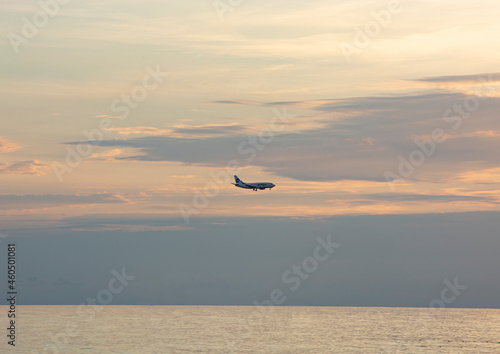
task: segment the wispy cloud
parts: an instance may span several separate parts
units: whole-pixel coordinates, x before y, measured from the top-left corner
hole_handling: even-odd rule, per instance
[[[237,124],[228,124],[224,125],[220,124],[207,124],[205,125],[174,125],[165,129],[153,127],[141,126],[117,128],[109,128],[108,130],[122,135],[161,136],[177,138],[184,138],[188,139],[205,138],[243,134],[248,134],[252,132],[252,128],[248,126]]]
[[[2,137],[0,137],[0,153],[11,152],[15,151],[21,148],[21,146],[6,139]]]
[[[124,157],[130,155],[132,149],[127,149],[118,148],[114,149],[111,149],[93,153],[88,157],[89,160],[104,161],[113,161],[121,157]]]
[[[31,209],[44,208],[58,206],[81,205],[103,204],[112,203],[127,203],[130,201],[122,196],[117,194],[101,193],[96,194],[84,195],[0,195],[0,209]]]
[[[352,196],[350,194],[349,199],[358,199],[364,202],[367,201],[379,201],[402,202],[435,202],[442,203],[465,202],[483,202],[499,204],[498,198],[491,196],[458,195],[454,194],[432,194],[410,193],[379,193],[375,194],[364,194]]]
[[[40,162],[36,160],[31,160],[29,161],[22,161],[11,163],[0,163],[0,174],[20,174],[40,176],[45,174],[47,169],[49,169],[49,164]]]
[[[70,229],[73,231],[97,232],[101,232],[105,231],[110,232],[128,232],[132,233],[139,232],[147,232],[170,231],[182,231],[191,230],[192,228],[184,226],[162,226],[140,225],[134,225],[112,224],[105,224],[95,227],[77,227]]]
[[[491,82],[495,82],[500,81],[500,73],[484,73],[486,74],[464,75],[458,75],[440,76],[426,77],[412,80],[415,81],[427,82],[444,83],[450,82],[461,83],[481,83],[486,79]]]

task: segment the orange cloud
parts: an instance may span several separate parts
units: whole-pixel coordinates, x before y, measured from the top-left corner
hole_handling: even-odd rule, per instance
[[[481,184],[500,184],[500,168],[493,168],[491,169],[486,169],[475,171],[469,171],[461,174],[459,177],[460,180],[468,183]]]
[[[116,148],[114,149],[107,150],[100,152],[94,153],[88,157],[89,160],[104,161],[114,161],[117,157],[121,157],[129,155],[132,150],[133,152],[133,149],[128,149]]]
[[[0,137],[0,153],[5,152],[12,152],[17,150],[21,148],[21,146],[17,144],[13,143],[9,141],[4,138]]]
[[[248,126],[236,124],[206,124],[204,125],[174,125],[169,128],[161,128],[142,126],[119,128],[111,128],[107,129],[122,135],[163,136],[166,136],[174,138],[189,138],[194,139],[220,137],[235,134],[250,134],[253,130]]]
[[[28,161],[22,161],[9,164],[5,163],[0,163],[0,174],[22,174],[39,176],[45,174],[45,170],[49,168],[49,164],[41,163],[36,160],[32,160]]]

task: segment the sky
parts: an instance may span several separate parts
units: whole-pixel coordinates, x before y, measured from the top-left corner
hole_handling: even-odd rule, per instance
[[[495,45],[499,30],[500,6],[492,0],[333,1],[125,0],[118,1],[6,0],[0,4],[0,101],[1,105],[0,156],[0,250],[6,256],[8,242],[18,244],[20,301],[27,304],[79,304],[100,293],[101,304],[168,304],[249,305],[273,298],[276,305],[500,307],[499,286],[494,280],[498,266],[500,199],[500,121],[500,48]],[[231,185],[235,173],[245,182],[271,182],[277,185],[270,191],[242,190]],[[124,286],[108,301],[103,298],[114,276]],[[270,295],[277,288],[282,296]]]

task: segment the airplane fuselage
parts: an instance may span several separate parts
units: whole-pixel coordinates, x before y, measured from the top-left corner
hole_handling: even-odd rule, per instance
[[[271,189],[276,186],[275,185],[275,184],[268,182],[250,183],[246,183],[242,181],[236,176],[233,177],[235,177],[235,181],[234,185],[240,188],[247,189],[253,189],[254,191],[259,190]]]

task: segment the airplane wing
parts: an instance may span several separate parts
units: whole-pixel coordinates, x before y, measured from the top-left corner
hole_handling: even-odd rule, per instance
[[[243,181],[240,180],[241,183],[246,186],[253,189],[258,188],[254,186],[253,186],[243,182]]]

